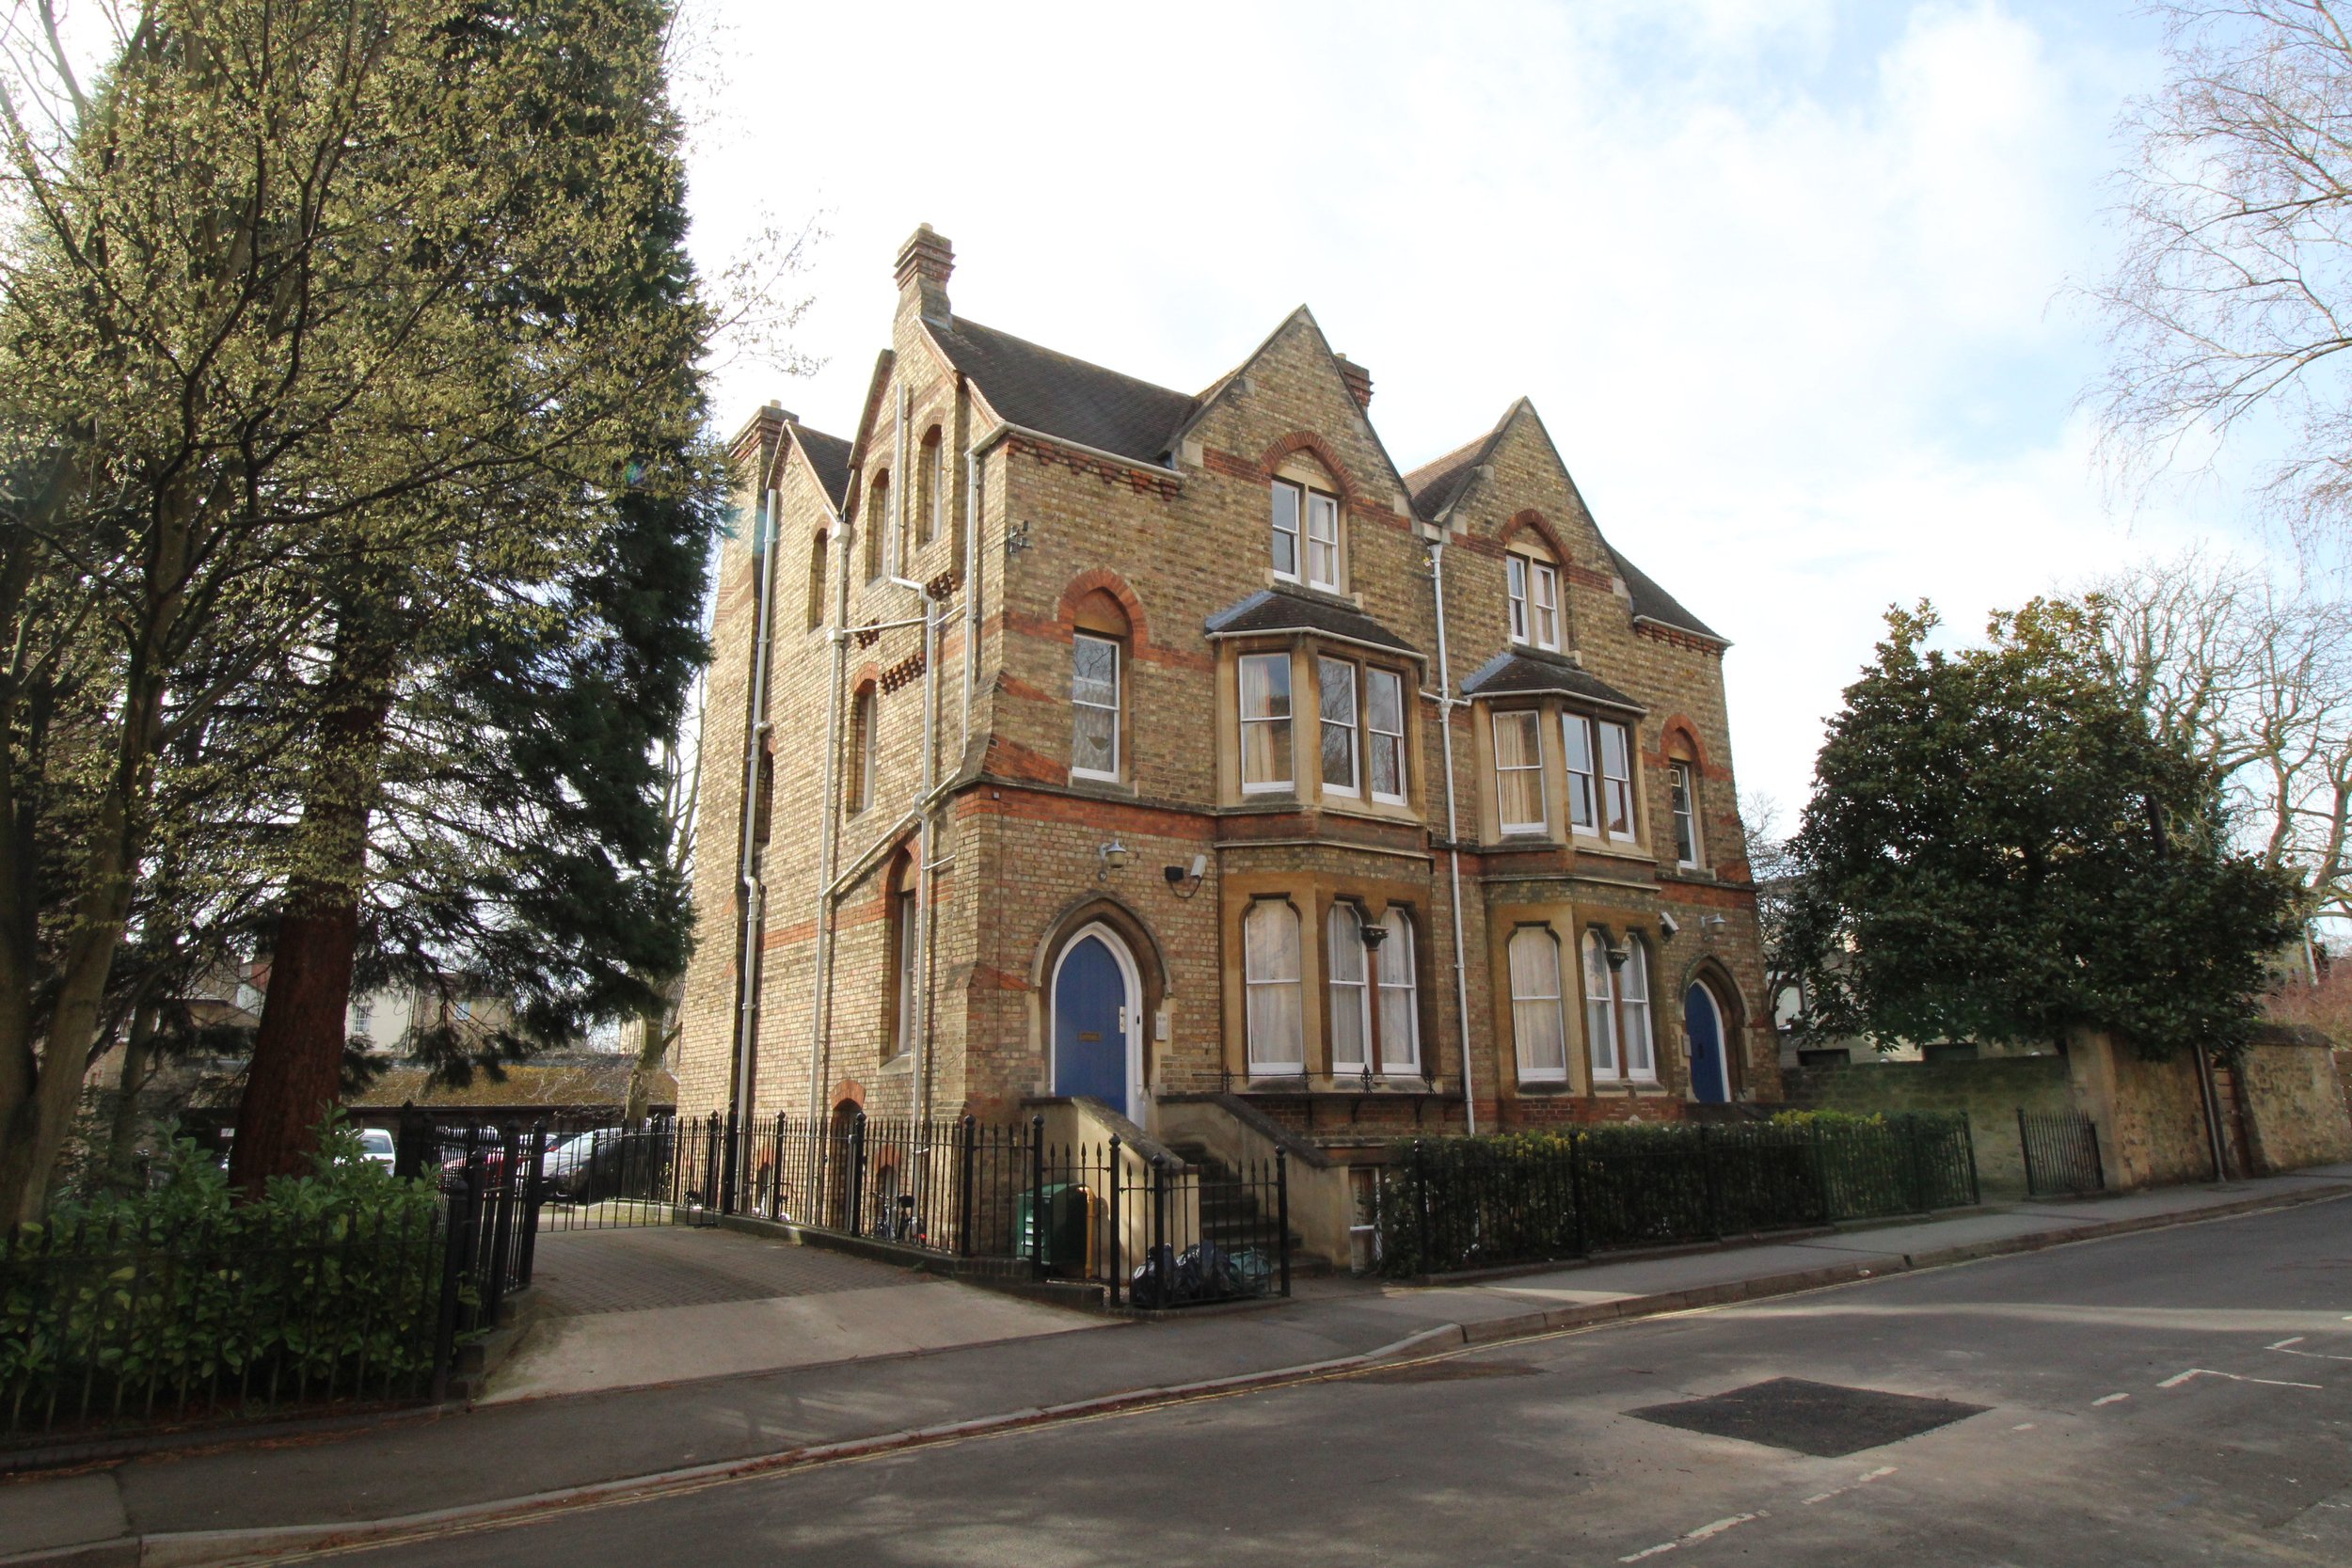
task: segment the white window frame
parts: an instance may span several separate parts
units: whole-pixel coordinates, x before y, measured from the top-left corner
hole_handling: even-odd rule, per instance
[[[1306,486],[1279,479],[1273,481],[1269,500],[1270,510],[1269,558],[1273,574],[1278,579],[1295,582],[1302,580],[1305,560]],[[1279,499],[1287,494],[1290,499],[1289,527],[1285,527]],[[1281,563],[1282,545],[1287,541],[1291,564],[1287,570]]]
[[[1695,868],[1701,863],[1701,846],[1696,808],[1696,776],[1694,763],[1677,759],[1670,764],[1670,784],[1677,865]]]
[[[1527,577],[1530,558],[1515,553],[1506,555],[1506,589],[1509,606],[1508,636],[1513,642],[1525,644],[1530,641],[1530,622]]]
[[[1237,660],[1237,702],[1242,741],[1237,761],[1241,790],[1244,795],[1288,792],[1295,789],[1295,750],[1292,728],[1295,718],[1292,657],[1288,652],[1274,654],[1244,654]],[[1254,717],[1248,710],[1248,683],[1247,673],[1253,661],[1262,660],[1279,667],[1282,673],[1280,686],[1281,712]],[[1284,771],[1280,778],[1252,782],[1248,776],[1250,725],[1264,725],[1280,737],[1279,745],[1272,746],[1269,754],[1281,762]]]
[[[1317,661],[1318,733],[1317,737],[1318,776],[1323,793],[1352,798],[1360,797],[1362,779],[1362,766],[1359,703],[1359,667],[1351,661],[1319,655]],[[1346,747],[1347,778],[1345,783],[1333,782],[1328,776],[1330,768],[1328,748],[1334,731],[1343,732]],[[1332,699],[1334,672],[1341,673],[1347,689],[1343,711],[1335,714]]]
[[[1405,679],[1399,672],[1368,665],[1365,670],[1366,760],[1365,784],[1374,802],[1401,805],[1406,803],[1410,790],[1406,744],[1406,703]],[[1383,792],[1377,785],[1379,771],[1374,761],[1385,742],[1394,752],[1394,775],[1398,787],[1394,793]],[[1373,693],[1384,681],[1394,693],[1395,729],[1382,729]]]
[[[1371,954],[1362,942],[1360,917],[1352,905],[1334,902],[1327,914],[1327,987],[1331,1045],[1331,1070],[1335,1077],[1343,1072],[1360,1073],[1372,1060],[1373,1034]],[[1354,1058],[1343,1059],[1343,1020],[1352,1020],[1356,1030]]]
[[[1617,976],[1618,1004],[1621,1016],[1621,1036],[1626,1074],[1630,1081],[1655,1084],[1659,1079],[1655,1043],[1655,1029],[1650,990],[1647,944],[1639,937],[1629,933],[1624,942],[1628,959]]]
[[[1633,785],[1634,764],[1632,733],[1629,725],[1604,719],[1596,722],[1599,768],[1602,826],[1613,842],[1633,842],[1638,838],[1639,827]],[[1617,737],[1622,773],[1610,772],[1610,738],[1613,733]],[[1615,826],[1616,807],[1621,806],[1625,826],[1622,831]]]
[[[1254,1076],[1295,1075],[1304,1072],[1303,956],[1302,936],[1297,911],[1286,899],[1259,899],[1244,913],[1245,1022],[1248,1071]],[[1295,1037],[1287,1058],[1262,1057],[1257,998],[1262,992],[1285,987],[1291,990]],[[1289,922],[1291,972],[1287,976],[1261,974],[1254,966],[1258,948],[1249,939],[1249,927],[1263,916]]]
[[[1338,497],[1310,487],[1305,490],[1304,514],[1305,575],[1308,586],[1335,594],[1340,592],[1343,569],[1341,510]],[[1319,569],[1319,565],[1327,566],[1327,575]],[[1319,563],[1318,551],[1326,558]]]
[[[1116,639],[1082,632],[1074,634],[1072,685],[1073,723],[1072,773],[1073,777],[1113,782],[1120,780],[1122,762],[1121,710],[1123,700],[1123,672],[1120,644]],[[1076,709],[1085,708],[1105,712],[1105,705],[1082,699],[1078,693],[1078,674],[1075,649],[1079,643],[1096,643],[1109,649],[1111,660],[1111,700],[1106,709],[1110,717],[1111,758],[1108,771],[1077,767],[1075,760],[1077,755]]]
[[[1490,744],[1492,748],[1497,786],[1496,797],[1499,831],[1505,835],[1542,834],[1548,832],[1548,804],[1543,775],[1544,768],[1543,726],[1539,710],[1520,708],[1498,710],[1491,714]],[[1535,780],[1539,816],[1526,823],[1508,820],[1505,804],[1510,793],[1502,786],[1505,773],[1532,773]],[[1502,762],[1499,736],[1504,721],[1524,721],[1534,745],[1533,761],[1507,768]]]
[[[1597,931],[1588,929],[1580,940],[1580,967],[1586,994],[1584,1000],[1588,1054],[1595,1082],[1622,1082],[1613,975],[1607,958],[1608,945]]]
[[[1523,926],[1514,930],[1506,942],[1506,965],[1510,985],[1515,1060],[1518,1080],[1523,1083],[1566,1083],[1569,1046],[1563,994],[1560,945],[1556,934],[1546,927]],[[1530,1022],[1539,1021],[1543,1009],[1549,1009],[1551,1033],[1557,1042],[1559,1058],[1557,1065],[1530,1061]],[[1524,942],[1527,951],[1547,954],[1550,969],[1549,991],[1541,990],[1542,974],[1525,973],[1518,960]]]
[[[1554,565],[1541,562],[1531,562],[1531,581],[1532,630],[1535,647],[1556,652],[1561,645],[1558,571]]]
[[[1378,1071],[1383,1075],[1421,1071],[1416,958],[1413,923],[1400,908],[1388,909],[1379,925],[1389,932],[1373,959],[1375,1021],[1385,1021],[1388,1003],[1393,998],[1401,1002],[1403,1041],[1401,1047],[1385,1022],[1376,1022],[1375,1037],[1379,1057]],[[1401,979],[1391,979],[1392,967]]]
[[[1600,832],[1599,816],[1598,773],[1592,721],[1585,715],[1565,712],[1562,717],[1569,824],[1573,834],[1597,838]],[[1582,767],[1578,766],[1581,752]]]

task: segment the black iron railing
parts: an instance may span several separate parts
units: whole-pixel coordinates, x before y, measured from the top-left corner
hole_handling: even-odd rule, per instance
[[[1976,1171],[1965,1117],[1906,1116],[1853,1120],[1581,1129],[1563,1132],[1419,1140],[1395,1147],[1378,1191],[1377,1231],[1384,1272],[1417,1275],[1586,1256],[1608,1250],[1700,1241],[1977,1203]]]
[[[2016,1112],[2028,1196],[2058,1196],[2104,1190],[2104,1171],[2095,1121],[2081,1112],[2033,1113],[2021,1108]]]

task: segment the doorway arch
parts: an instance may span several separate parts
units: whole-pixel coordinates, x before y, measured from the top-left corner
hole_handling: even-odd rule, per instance
[[[1685,1032],[1690,1050],[1690,1078],[1692,1100],[1702,1103],[1724,1103],[1730,1100],[1732,1087],[1727,1058],[1726,1013],[1711,987],[1703,979],[1694,979],[1687,986],[1683,1003]]]
[[[1048,992],[1051,1004],[1048,1032],[1051,1092],[1059,1096],[1085,1095],[1100,1100],[1122,1116],[1133,1117],[1140,1107],[1143,988],[1133,952],[1120,932],[1098,919],[1073,932],[1056,958]]]

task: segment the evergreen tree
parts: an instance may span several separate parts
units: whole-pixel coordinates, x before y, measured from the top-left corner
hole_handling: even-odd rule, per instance
[[[1986,646],[1948,655],[1924,646],[1938,622],[1930,607],[1892,612],[1876,661],[1849,690],[1817,762],[1816,791],[1791,847],[1797,868],[1781,961],[1805,978],[1810,1003],[1801,1032],[1894,1039],[2062,1043],[2077,1029],[2102,1029],[2151,1055],[2234,1045],[2255,1015],[2268,958],[2296,930],[2294,892],[2287,879],[2231,848],[2217,780],[2153,733],[2143,713],[2103,675],[2095,655],[2097,627],[2081,607],[2040,602],[1994,621]]]

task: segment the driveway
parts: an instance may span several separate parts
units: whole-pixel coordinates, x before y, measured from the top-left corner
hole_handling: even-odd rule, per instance
[[[714,1229],[652,1227],[544,1233],[536,1243],[534,1280],[541,1314],[521,1351],[494,1375],[485,1403],[646,1386],[1066,1333],[1106,1326],[1106,1320],[817,1248]]]

